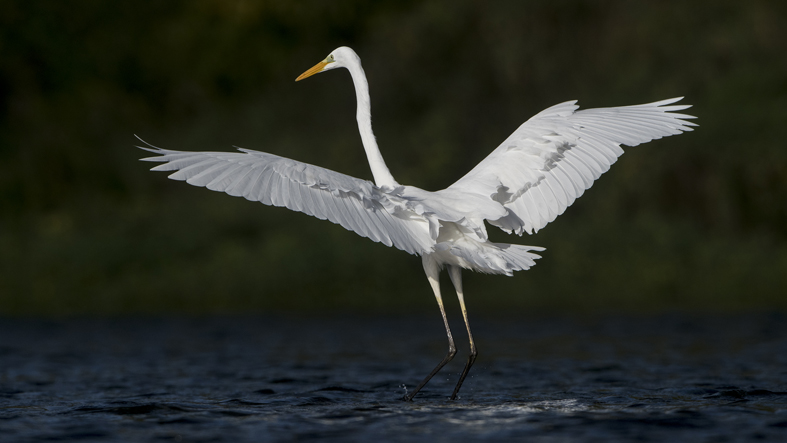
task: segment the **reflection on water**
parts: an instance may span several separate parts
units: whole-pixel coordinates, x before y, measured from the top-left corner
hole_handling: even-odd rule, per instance
[[[340,441],[458,441],[478,439],[496,441],[736,441],[787,440],[787,323],[784,315],[751,315],[727,316],[668,315],[653,317],[617,316],[589,319],[558,317],[546,319],[473,319],[481,354],[457,401],[446,401],[464,363],[462,352],[411,403],[400,400],[442,357],[446,346],[438,317],[318,318],[183,318],[48,321],[5,319],[0,324],[0,440],[20,441],[65,440],[284,441],[318,439]]]

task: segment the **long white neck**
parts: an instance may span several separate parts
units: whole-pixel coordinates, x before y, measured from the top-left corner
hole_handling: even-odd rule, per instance
[[[355,63],[348,63],[347,68],[350,72],[355,88],[357,100],[357,112],[356,116],[362,141],[375,182],[378,187],[387,187],[394,188],[399,186],[391,174],[385,163],[378,146],[372,130],[371,122],[370,99],[368,84],[366,77],[361,65],[360,60],[356,58]]]

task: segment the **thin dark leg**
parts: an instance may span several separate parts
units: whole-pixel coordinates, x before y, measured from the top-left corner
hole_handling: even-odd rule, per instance
[[[465,304],[463,296],[461,277],[461,268],[453,266],[449,267],[449,273],[452,282],[456,290],[458,298],[461,308],[468,335],[470,347],[470,353],[466,365],[452,394],[449,400],[455,400],[460,389],[471,367],[475,361],[477,356],[477,351],[470,328]]]
[[[428,278],[433,290],[442,315],[449,343],[449,351],[443,359],[419,385],[409,394],[404,396],[404,400],[411,401],[416,394],[429,382],[431,378],[441,370],[447,363],[453,359],[457,351],[449,326],[442,299],[439,286],[439,268],[433,263],[424,258],[424,267]]]

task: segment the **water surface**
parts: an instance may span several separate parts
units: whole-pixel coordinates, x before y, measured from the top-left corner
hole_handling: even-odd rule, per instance
[[[439,316],[339,316],[328,314],[321,317],[243,317],[32,320],[4,319],[0,322],[0,441],[194,441],[217,442],[321,440],[330,441],[521,441],[546,442],[685,441],[690,442],[787,441],[787,317],[778,314],[688,315],[521,318],[473,318],[480,355],[456,402],[447,401],[464,363],[466,340],[459,323],[454,325],[461,352],[411,403],[400,400],[442,357],[447,348]]]

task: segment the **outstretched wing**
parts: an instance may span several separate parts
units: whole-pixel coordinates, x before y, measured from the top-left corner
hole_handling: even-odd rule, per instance
[[[686,120],[696,117],[674,112],[688,109],[690,105],[674,105],[681,97],[642,105],[608,108],[600,108],[577,111],[576,101],[565,102],[546,109],[525,122],[496,149],[467,174],[448,188],[468,193],[482,194],[503,205],[509,211],[502,219],[495,215],[487,218],[490,223],[509,233],[536,232],[561,214],[610,167],[623,152],[619,145],[633,146],[666,136],[679,134],[697,125]]]
[[[419,254],[431,249],[431,239],[425,229],[415,226],[421,220],[426,227],[427,221],[416,218],[406,219],[410,212],[403,209],[401,214],[395,214],[397,206],[386,193],[370,182],[323,168],[267,153],[244,149],[239,152],[187,152],[162,149],[150,145],[140,148],[160,155],[141,160],[164,163],[151,169],[155,171],[176,171],[168,178],[185,181],[192,185],[202,187],[274,206],[281,206],[322,219],[326,219],[360,235],[389,246],[393,246],[412,254]]]

